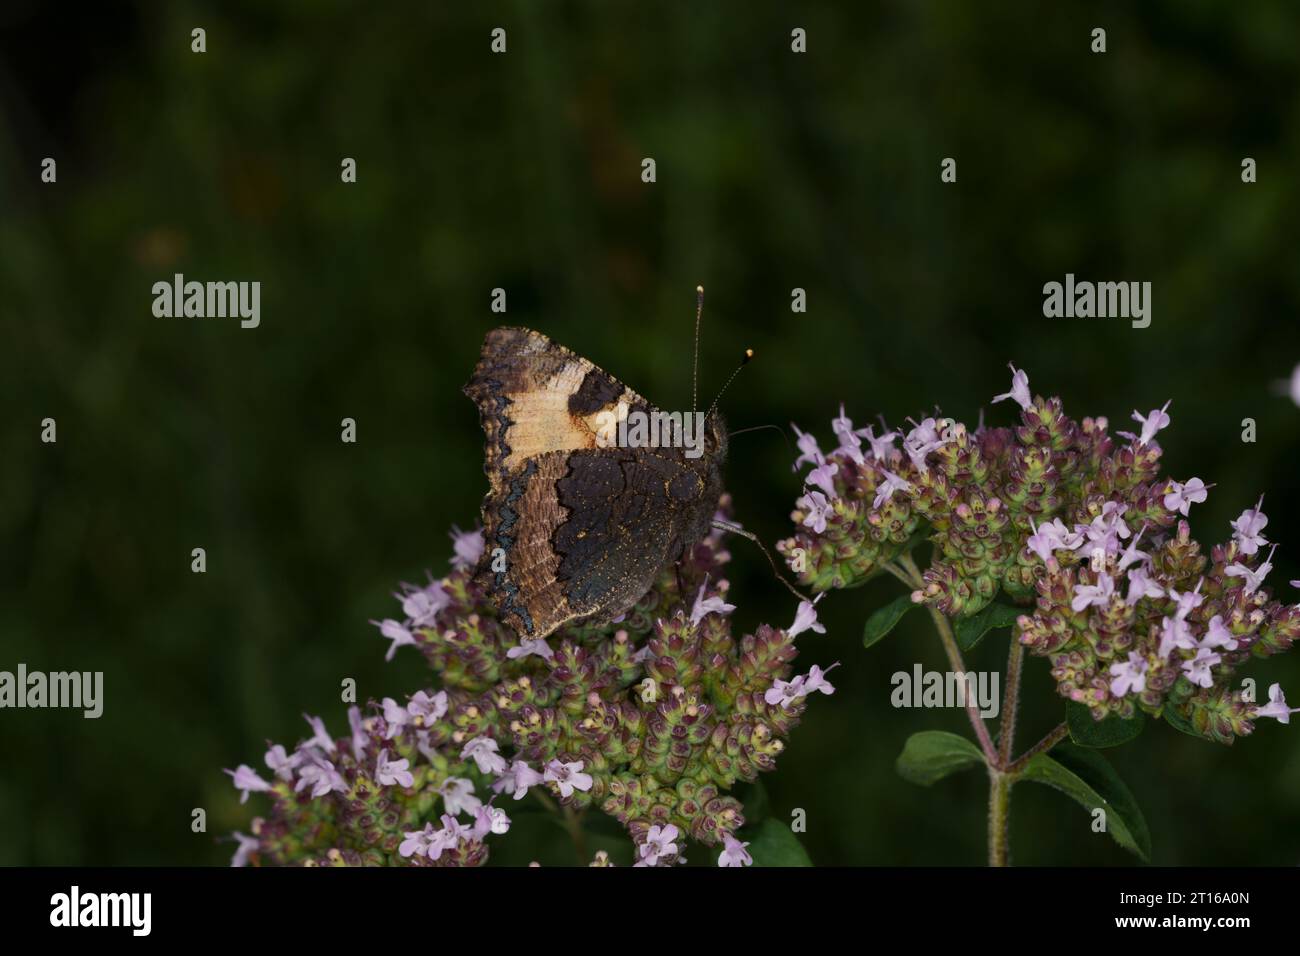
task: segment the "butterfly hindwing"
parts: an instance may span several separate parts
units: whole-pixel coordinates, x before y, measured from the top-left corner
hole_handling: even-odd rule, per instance
[[[496,601],[501,615],[523,637],[542,638],[564,623],[581,619],[609,619],[625,611],[651,587],[658,573],[706,534],[721,488],[720,455],[688,459],[681,448],[625,448],[598,441],[600,430],[622,403],[627,410],[655,411],[643,398],[588,361],[531,329],[501,328],[488,333],[478,365],[465,391],[477,403],[486,436],[485,467],[490,487],[482,508],[486,548],[480,577]]]
[[[553,535],[554,550],[562,557],[558,570],[572,605],[591,609],[602,607],[610,617],[624,612],[651,588],[661,568],[680,559],[686,540],[697,541],[707,533],[718,495],[707,501],[706,477],[698,470],[690,467],[675,449],[620,449],[571,454],[568,472],[558,484],[558,501],[569,511],[569,518]]]

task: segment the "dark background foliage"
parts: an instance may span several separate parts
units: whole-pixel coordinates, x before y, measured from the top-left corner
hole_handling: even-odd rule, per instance
[[[695,284],[707,287],[701,392],[711,397],[746,345],[759,354],[723,402],[732,427],[794,421],[825,436],[841,398],[859,422],[943,410],[972,422],[1007,387],[1011,359],[1074,414],[1123,419],[1172,399],[1173,426],[1161,436],[1171,475],[1216,483],[1193,526],[1207,543],[1227,537],[1227,522],[1265,490],[1281,585],[1298,575],[1300,410],[1271,389],[1300,358],[1295,329],[1300,8],[1290,3],[868,3],[839,5],[566,3],[370,4],[275,2],[60,5],[13,0],[0,17],[0,668],[104,670],[107,709],[98,722],[62,711],[0,711],[0,863],[223,863],[232,849],[213,838],[249,821],[220,768],[260,761],[265,739],[293,743],[309,710],[343,730],[340,680],[355,677],[363,700],[416,690],[425,672],[409,650],[389,666],[369,619],[391,614],[395,583],[446,568],[449,524],[472,525],[484,485],[477,414],[460,392],[488,327],[490,289],[507,289],[510,322],[535,327],[590,357],[665,408],[687,403]],[[983,860],[985,781],[973,772],[918,790],[891,769],[907,734],[926,728],[969,732],[960,712],[891,709],[889,675],[944,658],[922,614],[868,653],[860,645],[863,619],[899,588],[888,578],[822,602],[828,635],[803,637],[801,663],[841,661],[834,698],[817,698],[767,786],[774,814],[808,810],[807,849],[818,864],[970,864]],[[1300,859],[1300,730],[1269,723],[1232,749],[1190,740],[1159,723],[1111,756],[1148,815],[1158,864],[1295,863]],[[1022,863],[1130,864],[1073,802],[1028,784],[1014,793],[1013,854]],[[798,484],[781,438],[761,431],[735,440],[729,470],[739,518],[770,542],[785,535]],[[152,317],[150,285],[172,276],[263,282],[262,326]],[[1153,282],[1153,324],[1041,317],[1041,286],[1064,277]],[[788,623],[795,609],[752,546],[735,542],[736,624]],[[1022,743],[1048,729],[1063,710],[1041,660],[1029,661]],[[1300,699],[1300,653],[1253,667],[1262,687],[1277,679]],[[978,668],[1002,667],[1005,631],[973,655]],[[500,857],[569,862],[550,844]],[[38,182],[42,157],[58,158],[58,185]],[[508,29],[509,53],[489,54],[489,30]],[[341,157],[358,159],[359,183],[339,183]],[[1107,28],[1109,53],[1089,53],[1091,27]],[[810,53],[790,53],[791,27],[807,28]],[[958,184],[939,183],[942,157],[958,158]],[[360,423],[356,446],[338,441],[343,416]],[[38,441],[43,417],[58,419],[58,445]],[[193,807],[208,808],[209,834],[190,833]],[[1258,160],[1259,183],[1240,183],[1242,156]],[[207,548],[208,574],[190,573],[191,548]],[[788,308],[794,286],[808,289],[807,315]],[[190,53],[192,27],[207,29],[208,53]],[[658,183],[639,181],[643,156],[657,159]],[[1258,420],[1259,442],[1239,440],[1246,416]]]

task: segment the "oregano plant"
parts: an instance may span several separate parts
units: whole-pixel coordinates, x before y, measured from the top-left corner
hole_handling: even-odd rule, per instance
[[[855,587],[881,574],[892,575],[906,590],[867,617],[863,644],[876,645],[912,609],[926,610],[954,675],[968,675],[963,655],[993,634],[1010,633],[998,726],[990,728],[970,691],[962,694],[972,737],[923,729],[906,740],[896,766],[903,778],[926,787],[955,772],[984,766],[989,780],[988,863],[1007,865],[1011,789],[1023,782],[1049,785],[1092,811],[1104,810],[1109,834],[1124,848],[1148,860],[1151,839],[1137,802],[1100,750],[1133,741],[1153,719],[1203,740],[1226,744],[1251,733],[1262,716],[1287,723],[1292,712],[1278,683],[1260,701],[1239,674],[1250,662],[1287,650],[1300,632],[1300,606],[1274,600],[1267,584],[1275,545],[1268,540],[1262,498],[1232,522],[1229,540],[1206,548],[1192,536],[1189,514],[1211,489],[1199,476],[1180,481],[1162,475],[1158,434],[1170,424],[1169,406],[1131,415],[1137,429],[1111,434],[1106,417],[1069,418],[1060,400],[1031,394],[1027,373],[1014,367],[1011,390],[992,399],[1019,407],[1019,422],[975,427],[941,416],[926,417],[905,430],[855,428],[842,406],[831,427],[838,446],[824,454],[815,435],[799,432],[795,471],[810,467],[792,517],[797,532],[777,546],[802,583],[816,593]],[[1017,748],[1017,718],[1027,656],[1044,659],[1063,703],[1060,720],[1024,749]]]
[[[485,558],[483,533],[454,529],[450,572],[423,585],[403,584],[395,595],[401,616],[372,622],[389,644],[388,659],[405,646],[421,653],[429,667],[430,683],[403,698],[387,697],[347,708],[347,734],[335,736],[322,718],[305,715],[311,734],[290,747],[268,742],[263,771],[245,763],[227,771],[245,801],[254,793],[267,809],[235,837],[233,865],[380,866],[481,866],[523,817],[539,815],[565,831],[573,849],[562,858],[534,860],[542,864],[669,866],[685,863],[688,845],[695,860],[726,867],[811,865],[791,825],[770,813],[759,775],[772,771],[811,698],[834,693],[827,667],[792,675],[800,634],[825,632],[811,603],[799,604],[792,624],[733,635],[723,531],[707,536],[626,613],[608,623],[567,625],[549,639],[521,639],[500,618],[475,571]],[[616,832],[614,851],[593,850],[592,842]],[[729,499],[724,494],[717,517],[728,519]]]

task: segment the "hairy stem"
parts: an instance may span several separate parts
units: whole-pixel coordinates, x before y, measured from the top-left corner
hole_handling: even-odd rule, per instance
[[[895,564],[891,562],[882,566],[884,570],[911,588],[915,589],[919,587],[919,580],[907,571]]]
[[[1000,768],[1000,759],[985,723],[979,712],[978,706],[973,694],[967,693],[965,701],[965,708],[981,748],[990,766],[994,768]],[[948,619],[936,609],[928,608],[954,673],[961,674],[966,673],[966,667]]]
[[[535,788],[530,791],[546,809],[557,817],[557,821],[564,827],[573,843],[580,865],[586,865],[589,861],[585,832],[582,827],[582,811],[576,811],[570,806],[561,806],[547,794],[539,789]]]
[[[1004,768],[1011,763],[1016,725],[1024,650],[1013,629],[1007,665],[999,740],[998,744],[1000,763]]]
[[[1022,755],[1007,766],[1006,771],[1009,775],[1018,776],[1032,759],[1040,753],[1045,753],[1068,736],[1068,726],[1062,722],[1037,743]]]
[[[930,615],[944,648],[953,672],[959,674],[967,673],[964,661],[947,617],[935,608],[927,606]],[[965,702],[967,714],[986,760],[991,768],[1001,768],[999,757],[973,695],[967,693]],[[920,571],[909,554],[903,554],[898,559],[898,564],[907,571],[914,586],[919,589],[923,583]]]
[[[1003,867],[1009,865],[1009,836],[1008,831],[1011,789],[1014,782],[1014,777],[990,766],[989,771],[990,785],[988,839],[988,865],[995,867]]]
[[[587,848],[586,835],[582,825],[582,813],[566,805],[563,809],[565,825],[573,842],[579,865],[586,865],[590,860]]]

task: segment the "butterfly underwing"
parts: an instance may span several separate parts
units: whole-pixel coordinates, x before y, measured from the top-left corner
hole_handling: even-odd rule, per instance
[[[727,451],[727,433],[721,416],[713,409],[704,419],[702,447],[689,456],[687,448],[613,445],[602,431],[620,410],[651,415],[659,410],[597,366],[532,329],[501,327],[487,333],[478,364],[464,392],[477,404],[486,438],[484,469],[490,484],[482,506],[485,546],[477,577],[496,603],[500,616],[521,638],[540,639],[569,622],[603,623],[619,617],[648,592],[661,572],[681,559],[708,533],[723,489],[721,470]]]

